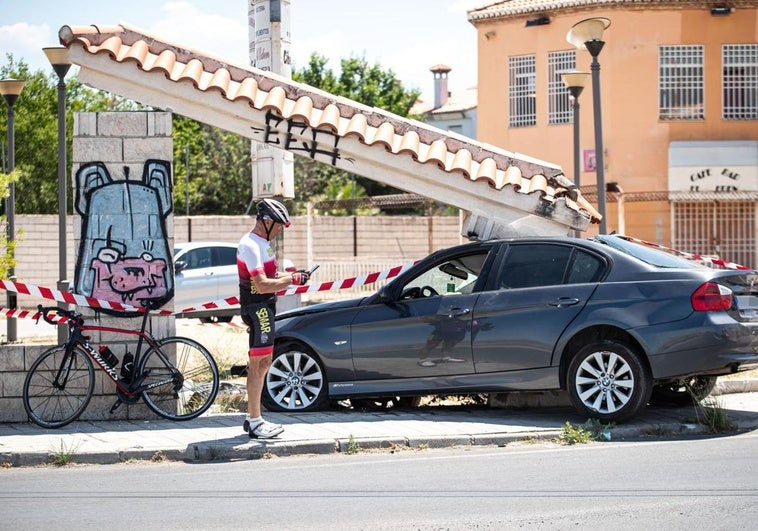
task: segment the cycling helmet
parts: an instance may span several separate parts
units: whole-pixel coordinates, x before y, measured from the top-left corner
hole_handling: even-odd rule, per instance
[[[271,199],[264,199],[256,204],[258,219],[270,219],[283,225],[286,227],[290,227],[290,221],[289,214],[285,206],[281,202]]]

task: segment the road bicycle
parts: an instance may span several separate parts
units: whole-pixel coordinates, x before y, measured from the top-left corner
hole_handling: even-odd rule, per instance
[[[41,316],[48,324],[59,324],[50,314],[65,318],[69,331],[68,341],[42,353],[32,365],[25,379],[23,390],[23,403],[29,418],[38,425],[47,428],[60,428],[77,419],[87,408],[95,388],[95,366],[104,371],[115,384],[117,399],[110,411],[112,414],[122,403],[133,404],[142,399],[149,408],[163,418],[178,421],[194,419],[206,411],[213,403],[219,390],[219,374],[215,360],[206,348],[192,339],[181,337],[154,338],[146,329],[151,302],[143,301],[144,312],[140,329],[136,330],[97,325],[86,325],[81,313],[56,307],[38,307],[37,323]],[[96,331],[138,337],[134,354],[127,352],[123,355],[120,372],[116,370],[119,360],[104,343],[95,349],[86,333]]]

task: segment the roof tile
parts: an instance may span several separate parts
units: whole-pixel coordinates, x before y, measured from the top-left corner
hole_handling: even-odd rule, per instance
[[[456,172],[473,181],[484,179],[497,191],[511,185],[515,191],[526,194],[537,193],[540,198],[553,204],[557,199],[566,198],[565,205],[593,222],[599,222],[599,213],[579,194],[575,201],[570,198],[578,192],[558,167],[488,145],[334,95],[271,73],[234,65],[200,52],[180,47],[123,24],[118,26],[63,26],[59,33],[61,43],[70,48],[76,46],[93,55],[105,54],[116,63],[134,62],[145,74],[159,73],[175,83],[191,83],[200,93],[217,92],[230,102],[243,101],[258,110],[270,110],[286,119],[295,118],[314,128],[330,129],[340,137],[356,136],[367,145],[379,144],[392,153],[406,153],[420,164],[435,164],[445,172]]]

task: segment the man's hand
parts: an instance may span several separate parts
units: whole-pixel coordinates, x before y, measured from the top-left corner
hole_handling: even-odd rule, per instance
[[[298,270],[292,274],[292,281],[293,285],[301,286],[307,284],[310,278],[310,274],[304,270]]]

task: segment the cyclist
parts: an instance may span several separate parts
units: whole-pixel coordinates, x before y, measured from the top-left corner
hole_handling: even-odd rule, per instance
[[[266,421],[262,418],[260,400],[266,373],[272,362],[275,332],[274,321],[277,292],[291,285],[305,285],[309,279],[309,274],[301,270],[291,273],[278,273],[275,255],[269,243],[290,224],[289,212],[281,202],[271,199],[264,199],[256,204],[257,213],[256,222],[251,231],[242,237],[238,245],[237,262],[239,277],[241,314],[243,320],[249,327],[249,360],[247,374],[248,414],[242,427],[251,438],[272,438],[283,432],[283,426]]]

